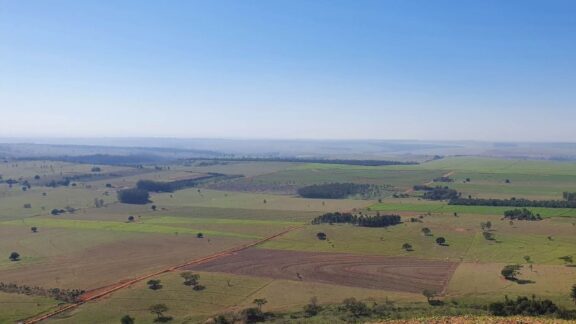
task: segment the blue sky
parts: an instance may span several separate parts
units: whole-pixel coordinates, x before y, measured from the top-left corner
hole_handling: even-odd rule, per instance
[[[546,141],[575,141],[576,133],[576,1],[485,0],[481,1],[402,0],[354,1],[324,0],[160,1],[104,0],[61,1],[57,0],[0,0],[0,136],[110,137],[127,136],[244,138],[451,139]]]

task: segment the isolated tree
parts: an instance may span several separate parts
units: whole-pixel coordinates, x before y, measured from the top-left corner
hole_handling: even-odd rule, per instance
[[[169,310],[169,308],[164,304],[156,304],[151,306],[150,305],[149,310],[150,312],[157,315],[157,319],[159,320],[165,316],[163,314]]]
[[[121,319],[121,324],[134,324],[135,322],[135,318],[134,318],[129,315],[124,315]]]
[[[576,303],[576,284],[574,284],[571,289],[570,296],[573,302]]]
[[[134,222],[135,218],[134,216],[129,216],[128,219],[129,222]]]
[[[158,290],[162,288],[163,286],[161,284],[161,280],[157,279],[152,279],[148,281],[147,284],[149,287],[149,289],[156,290]]]
[[[151,208],[154,212],[155,211],[157,210],[157,206],[156,205],[152,205]]]
[[[267,300],[263,298],[257,298],[259,299],[254,299],[253,302],[256,306],[257,305],[259,311],[262,311],[262,306],[266,304],[267,302]]]
[[[485,239],[490,241],[494,240],[494,234],[490,232],[486,231],[482,231],[484,232],[482,233]]]
[[[412,245],[408,243],[404,243],[402,246],[402,250],[403,249],[406,251],[412,251],[413,249]]]
[[[446,239],[443,237],[439,237],[436,239],[436,243],[440,245],[444,245],[446,243]]]
[[[318,232],[316,235],[319,240],[325,240],[327,239],[327,235],[326,234],[322,232]]]
[[[513,281],[517,280],[517,276],[518,276],[522,267],[522,265],[514,264],[516,265],[507,265],[501,270],[501,274],[506,280],[510,280]]]
[[[424,235],[429,236],[431,235],[431,230],[429,228],[425,227],[421,229],[421,231]]]
[[[203,238],[204,237],[203,233],[199,232],[200,233],[197,233],[196,237],[199,238]]]
[[[32,226],[34,227],[31,227],[31,231],[34,233],[37,233],[38,229],[36,226]]]
[[[9,259],[12,261],[19,261],[20,259],[20,254],[17,252],[11,252],[9,256]]]

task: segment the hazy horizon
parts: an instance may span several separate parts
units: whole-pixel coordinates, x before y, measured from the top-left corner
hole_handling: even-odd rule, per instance
[[[464,3],[457,1],[274,1],[217,1],[173,1],[168,4],[136,1],[0,1],[0,108],[3,123],[0,134],[3,138],[155,138],[270,140],[372,140],[516,142],[571,142],[576,136],[572,121],[576,119],[576,21],[572,18],[576,4],[569,1],[488,1]]]

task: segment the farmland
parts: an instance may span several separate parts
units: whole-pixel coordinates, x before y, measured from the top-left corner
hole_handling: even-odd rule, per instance
[[[252,305],[254,299],[267,299],[264,310],[280,314],[300,312],[313,296],[328,310],[348,297],[376,303],[390,303],[414,310],[413,314],[449,312],[453,309],[429,305],[422,293],[425,289],[434,291],[439,299],[452,305],[482,305],[511,296],[535,294],[568,308],[573,307],[568,296],[571,285],[576,283],[576,269],[565,257],[576,256],[576,208],[528,208],[544,219],[537,221],[512,221],[503,217],[509,207],[449,205],[447,201],[423,200],[421,192],[410,190],[415,185],[447,186],[474,198],[517,198],[561,200],[563,191],[576,192],[576,164],[565,162],[511,160],[468,157],[451,157],[412,165],[368,166],[323,163],[263,161],[177,161],[160,165],[122,166],[79,164],[50,161],[6,161],[0,164],[0,251],[0,282],[39,287],[99,291],[139,277],[147,278],[46,320],[55,323],[111,323],[128,314],[143,323],[152,322],[155,316],[147,310],[152,304],[165,303],[173,323],[200,323],[218,314],[237,313]],[[211,173],[235,176],[221,181],[215,180],[172,192],[150,193],[150,202],[142,205],[119,203],[115,191],[135,186],[140,179],[167,182],[200,177]],[[62,302],[49,297],[0,292],[0,322],[12,322],[55,310]],[[381,196],[369,198],[313,199],[298,196],[296,189],[310,185],[327,183],[350,183],[382,186]],[[311,224],[311,219],[333,211],[371,217],[378,213],[401,215],[402,224],[384,227],[365,227],[348,224]],[[500,271],[507,264],[522,264],[519,277],[531,283],[519,284],[502,278]],[[183,284],[180,275],[186,271],[199,274],[204,289],[197,291]],[[162,283],[162,289],[150,290],[145,283],[153,272]],[[215,256],[208,261],[177,268],[172,267],[209,256]],[[340,321],[329,314],[321,314],[313,321]],[[431,180],[448,174],[451,182],[435,183]],[[247,249],[240,247],[286,232]],[[49,186],[50,182],[71,179],[69,184]],[[7,257],[13,252],[20,254],[16,262]],[[14,179],[18,183],[9,185],[6,179]],[[221,252],[241,248],[236,253]],[[31,185],[23,189],[26,180]]]

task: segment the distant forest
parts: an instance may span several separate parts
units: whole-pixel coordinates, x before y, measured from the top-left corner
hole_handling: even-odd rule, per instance
[[[380,160],[362,160],[340,159],[318,159],[296,158],[254,158],[246,157],[244,158],[196,158],[190,160],[201,161],[224,161],[255,162],[283,162],[306,163],[336,164],[363,166],[377,166],[400,165],[416,165],[420,163],[412,161],[402,162],[404,161]]]

